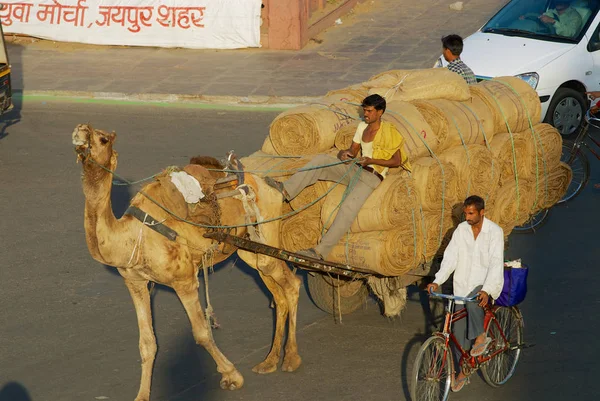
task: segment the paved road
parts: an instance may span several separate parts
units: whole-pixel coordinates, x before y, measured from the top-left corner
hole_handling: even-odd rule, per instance
[[[265,97],[298,96],[323,96],[326,92],[362,82],[374,75],[390,69],[430,68],[441,53],[440,37],[453,33],[468,36],[477,30],[499,9],[505,4],[507,0],[464,0],[464,9],[459,12],[450,11],[446,0],[403,0],[399,7],[398,0],[369,0],[356,7],[354,11],[342,17],[343,24],[333,26],[312,39],[304,49],[297,51],[278,51],[262,49],[226,50],[201,50],[116,46],[96,46],[13,37],[9,41],[8,50],[13,71],[13,88],[28,93],[42,91],[66,91],[86,94],[102,92],[122,94],[184,95],[188,97],[219,96],[248,98],[263,102]],[[128,68],[115,68],[117,64]]]
[[[139,381],[138,335],[133,306],[121,278],[113,270],[90,259],[83,237],[83,197],[80,185],[80,165],[76,165],[70,136],[75,124],[89,122],[98,128],[118,132],[119,173],[131,179],[149,176],[167,165],[181,165],[196,154],[222,155],[232,148],[245,155],[258,148],[276,112],[182,109],[141,106],[31,102],[21,106],[19,123],[0,129],[1,220],[0,361],[0,401],[40,401],[133,400]],[[255,273],[234,258],[218,268],[210,281],[211,298],[222,328],[214,333],[218,345],[246,377],[245,387],[236,393],[220,391],[213,361],[195,345],[182,307],[171,290],[158,287],[152,295],[159,351],[154,374],[152,401],[238,400],[407,400],[406,377],[427,326],[418,294],[413,291],[407,308],[400,319],[388,320],[380,316],[377,305],[373,301],[338,324],[314,306],[305,292],[301,293],[299,319],[299,347],[305,363],[295,374],[254,375],[250,369],[266,355],[273,331],[273,313],[270,302]],[[538,345],[525,351],[515,377],[502,389],[489,389],[478,376],[462,393],[450,396],[454,400],[593,400],[600,390],[596,334],[600,328],[595,316],[600,306],[597,235],[600,217],[595,209],[600,192],[590,187],[568,207],[557,208],[545,226],[535,235],[511,235],[510,257],[520,256],[531,265],[530,292],[523,307],[527,340]],[[116,188],[112,196],[117,214],[123,211],[131,194],[126,189]],[[596,173],[591,182],[600,181]]]

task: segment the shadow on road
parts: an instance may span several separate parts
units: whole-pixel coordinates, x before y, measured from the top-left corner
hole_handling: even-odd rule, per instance
[[[441,328],[444,316],[444,304],[442,300],[430,298],[424,290],[415,285],[412,285],[407,288],[407,299],[412,302],[416,298],[422,309],[424,318],[421,332],[415,335],[412,339],[407,342],[402,355],[401,369],[406,375],[403,381],[403,389],[404,395],[407,400],[411,400],[410,391],[410,386],[412,382],[412,365],[416,356],[416,352],[427,338],[435,331]]]
[[[27,390],[24,386],[19,383],[15,382],[9,382],[3,386],[0,390],[0,401],[32,401]]]
[[[413,358],[417,354],[412,350],[418,349],[429,336],[428,334],[418,334],[407,342],[404,348],[402,356],[400,372],[404,372],[405,378],[402,384],[403,393],[406,400],[412,400],[410,393],[410,386],[412,383],[412,365],[414,362]]]
[[[190,331],[189,335],[182,336],[177,348],[168,352],[168,359],[165,369],[159,372],[154,371],[154,379],[162,384],[154,388],[159,387],[164,394],[162,398],[170,400],[202,400],[209,401],[215,398],[210,395],[210,393],[218,392],[221,376],[217,372],[215,363],[209,353],[200,345],[196,344]]]

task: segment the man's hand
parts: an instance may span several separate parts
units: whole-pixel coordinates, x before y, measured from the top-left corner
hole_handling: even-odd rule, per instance
[[[478,294],[477,300],[479,300],[479,306],[484,307],[488,304],[489,300],[489,295],[484,291],[479,291]]]
[[[588,92],[585,92],[585,94],[592,100],[596,100],[594,99],[600,98],[600,91],[592,91]]]
[[[359,164],[364,167],[369,165],[373,163],[373,159],[368,157],[362,157],[358,160],[358,164]]]
[[[353,158],[353,157],[352,153],[348,150],[340,150],[338,153],[338,159],[342,161],[345,161]]]
[[[427,292],[431,294],[433,292],[437,292],[439,288],[439,285],[435,283],[431,283],[427,285]]]
[[[553,24],[557,21],[556,20],[546,15],[542,15],[538,18],[544,23],[549,24]]]

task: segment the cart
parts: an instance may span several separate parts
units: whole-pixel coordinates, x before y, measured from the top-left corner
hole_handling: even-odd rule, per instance
[[[295,267],[308,271],[308,292],[316,306],[328,313],[336,315],[348,314],[358,309],[365,301],[368,295],[367,279],[373,276],[382,278],[386,276],[361,268],[343,264],[316,259],[229,234],[223,231],[212,231],[203,236],[221,243],[225,243],[241,249],[273,257],[289,263]],[[439,266],[439,258],[422,264],[401,276],[395,277],[399,286],[404,287],[427,280],[434,275]]]

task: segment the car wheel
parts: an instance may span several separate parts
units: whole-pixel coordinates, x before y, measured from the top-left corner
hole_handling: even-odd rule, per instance
[[[584,118],[587,107],[587,101],[582,93],[570,88],[559,88],[554,95],[545,118],[545,122],[550,124],[557,128],[563,138],[575,138],[583,127],[585,121]]]

